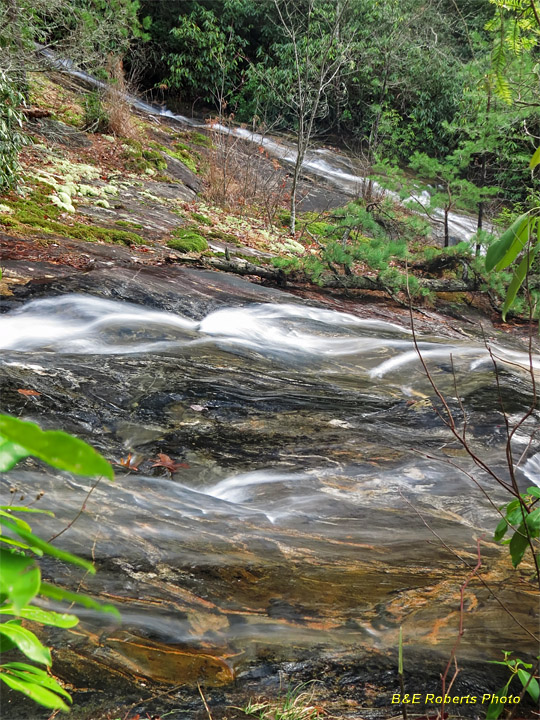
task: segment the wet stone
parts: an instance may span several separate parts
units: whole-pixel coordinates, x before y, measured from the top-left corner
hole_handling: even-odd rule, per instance
[[[9,500],[12,484],[26,497],[45,491],[38,507],[54,507],[56,518],[36,515],[34,530],[47,538],[78,517],[58,539],[59,546],[96,561],[97,575],[83,577],[73,568],[51,560],[44,561],[44,575],[63,586],[82,590],[121,609],[122,625],[89,611],[73,631],[54,631],[56,673],[81,688],[81,720],[110,711],[112,699],[152,712],[204,713],[196,687],[202,681],[213,708],[240,704],[238,692],[278,691],[280,672],[291,684],[320,678],[322,702],[351,701],[338,707],[343,717],[358,717],[359,707],[372,705],[372,719],[392,705],[398,628],[403,627],[411,681],[431,691],[455,641],[464,565],[435,540],[433,532],[474,565],[477,536],[482,536],[483,577],[526,628],[530,625],[538,600],[527,580],[528,567],[513,571],[506,549],[490,541],[498,514],[455,464],[470,472],[472,464],[433,412],[434,395],[420,367],[408,357],[410,338],[405,327],[315,308],[288,295],[215,274],[173,269],[133,271],[123,268],[58,279],[17,292],[0,318],[2,398],[5,410],[50,428],[61,427],[91,443],[117,465],[115,483],[68,476],[28,459],[0,481],[1,494]],[[433,373],[446,393],[455,383],[443,357],[451,351],[474,448],[495,467],[504,468],[505,449],[498,398],[490,390],[493,377],[483,363],[485,349],[480,341],[439,338],[434,327],[421,338],[435,358]],[[492,669],[485,659],[499,659],[500,648],[519,645],[524,655],[534,653],[532,640],[515,626],[482,584],[473,582],[467,592],[466,631],[460,647],[460,660],[471,672],[461,686],[491,687]],[[526,373],[515,367],[516,355],[510,355],[500,383],[514,413],[525,410],[532,393]],[[143,703],[157,688],[184,686],[166,699]],[[506,495],[480,476],[496,506]],[[162,453],[181,466],[172,471],[155,463]],[[14,703],[10,718],[23,720],[25,707]],[[535,415],[522,426],[523,434],[535,428]],[[131,454],[138,470],[119,464]],[[529,453],[539,452],[534,437]]]

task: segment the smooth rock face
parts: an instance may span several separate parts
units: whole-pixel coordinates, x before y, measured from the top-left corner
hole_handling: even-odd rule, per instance
[[[311,306],[288,294],[215,273],[174,268],[100,269],[50,280],[18,290],[0,319],[1,372],[3,410],[80,436],[118,464],[115,483],[64,476],[28,459],[1,482],[8,498],[10,485],[27,498],[43,489],[39,507],[55,509],[56,519],[36,519],[33,527],[47,538],[69,523],[84,505],[84,510],[57,543],[97,562],[98,575],[82,579],[72,568],[48,561],[45,572],[58,584],[80,589],[120,607],[123,623],[83,610],[81,625],[72,632],[56,633],[58,665],[64,678],[77,657],[79,683],[88,659],[114,674],[165,683],[226,684],[249,663],[303,658],[308,654],[365,659],[395,653],[398,629],[402,625],[407,651],[435,667],[454,644],[459,621],[459,590],[470,570],[441,544],[450,546],[473,568],[480,536],[483,579],[526,628],[538,602],[525,570],[512,571],[505,549],[490,542],[498,517],[479,488],[457,467],[472,471],[474,466],[432,411],[434,394],[414,352],[408,327]],[[436,337],[435,324],[431,335],[423,334],[419,342],[437,384],[450,399],[458,386],[474,449],[504,476],[504,422],[489,356],[481,341]],[[480,582],[467,588],[465,628],[459,658],[476,663],[499,658],[500,650],[519,646],[521,654],[534,653],[533,643]],[[517,344],[499,348],[501,393],[515,419],[531,399],[526,355]],[[496,506],[507,498],[484,473],[473,472]],[[172,473],[156,463],[159,452],[184,465]],[[537,421],[535,412],[520,431],[520,446]],[[125,466],[129,453],[138,472]],[[35,389],[40,395],[23,395],[20,389]]]

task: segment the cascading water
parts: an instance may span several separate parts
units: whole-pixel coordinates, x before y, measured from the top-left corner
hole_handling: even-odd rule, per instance
[[[48,427],[60,427],[83,437],[116,462],[132,453],[138,473],[119,466],[115,484],[100,483],[85,502],[91,483],[29,466],[15,471],[1,485],[8,496],[10,484],[26,495],[43,489],[42,507],[55,507],[57,519],[37,517],[36,528],[45,535],[70,521],[84,503],[85,510],[59,541],[67,549],[87,555],[90,544],[100,572],[85,582],[87,591],[115,600],[123,613],[123,631],[155,641],[237,655],[235,664],[257,656],[260,649],[272,647],[276,657],[288,657],[314,645],[337,651],[368,645],[382,650],[395,647],[397,625],[402,624],[415,646],[431,648],[433,623],[453,612],[455,600],[443,591],[451,578],[458,588],[464,569],[434,539],[426,525],[460,552],[474,552],[476,534],[491,532],[498,518],[480,490],[455,468],[456,447],[432,410],[430,386],[412,344],[409,328],[299,304],[260,304],[216,309],[200,320],[95,297],[76,295],[34,301],[0,317],[4,408],[20,401],[19,388],[35,388],[39,395],[28,398],[22,414]],[[419,337],[419,347],[440,389],[451,398],[458,387],[475,451],[487,456],[492,467],[504,469],[505,436],[499,402],[500,392],[513,418],[525,410],[531,394],[530,365],[538,373],[540,358],[501,343],[491,349],[499,364],[499,392],[495,386],[491,355],[481,341],[431,337]],[[518,631],[501,623],[497,604],[481,588],[474,590],[481,610],[471,614],[461,652],[471,658],[494,656]],[[152,475],[152,462],[161,451],[185,464],[172,478]],[[530,604],[517,590],[507,603],[525,623]],[[477,472],[478,481],[496,504],[506,498],[487,476]],[[533,430],[534,414],[515,435],[515,447],[525,449]],[[437,651],[453,643],[455,629],[451,624],[437,639]],[[529,459],[520,478],[529,485],[538,461]],[[60,567],[54,579],[68,585],[78,582]],[[99,627],[103,620],[86,610],[86,627]],[[485,556],[493,564],[500,552],[486,543]],[[426,604],[421,599],[426,587],[436,600]],[[477,639],[482,626],[492,640]],[[471,472],[472,464],[462,457],[463,468]],[[534,437],[528,455],[538,451]]]
[[[325,148],[315,148],[307,152],[303,164],[304,170],[332,183],[342,192],[353,197],[357,196],[362,185],[368,179],[358,172],[349,158]],[[232,135],[265,148],[269,154],[291,165],[296,162],[297,151],[294,145],[281,138],[279,139],[240,127],[226,126],[216,122],[211,125],[212,131]],[[148,103],[133,95],[125,94],[126,100],[134,107],[142,112],[171,119],[192,127],[207,127],[203,121],[177,114],[165,107]],[[451,211],[448,215],[449,236],[457,242],[470,240],[477,232],[477,220],[471,216]],[[95,87],[106,89],[106,84],[78,68],[70,60],[59,58],[46,48],[39,51],[57,68]],[[400,197],[398,193],[385,189],[375,181],[374,189],[389,196],[396,202],[400,202]],[[435,208],[430,214],[442,222],[443,214],[441,210]],[[422,205],[427,205],[421,194],[407,199],[415,200]]]

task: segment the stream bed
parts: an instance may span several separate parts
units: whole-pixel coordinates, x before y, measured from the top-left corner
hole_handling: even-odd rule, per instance
[[[44,493],[37,506],[54,509],[57,516],[32,523],[46,539],[77,518],[55,543],[96,562],[97,575],[91,578],[57,562],[44,562],[45,573],[57,583],[118,605],[123,622],[83,609],[79,628],[55,633],[55,670],[76,685],[90,684],[98,669],[119,684],[130,676],[145,684],[227,686],[268,663],[353,662],[382,667],[374,681],[397,693],[395,666],[399,627],[403,627],[405,655],[420,674],[440,673],[455,642],[459,623],[459,590],[476,561],[478,540],[482,558],[481,582],[472,580],[465,599],[465,630],[458,656],[492,692],[486,660],[500,659],[502,650],[518,648],[522,656],[535,655],[535,645],[525,628],[534,628],[538,599],[526,568],[512,570],[507,551],[491,541],[498,516],[493,507],[509,499],[485,473],[480,472],[437,417],[435,394],[416,354],[407,320],[390,322],[317,306],[289,294],[211,272],[162,267],[159,278],[149,270],[103,270],[34,287],[5,302],[0,322],[2,410],[80,436],[116,464],[116,482],[94,481],[54,471],[35,460],[26,460],[1,481],[2,501]],[[526,343],[510,337],[489,342],[499,368],[499,391],[480,327],[452,336],[435,323],[419,331],[418,345],[437,385],[458,417],[457,388],[473,449],[506,478],[504,408],[515,422],[531,404],[532,388]],[[515,451],[532,459],[539,450],[537,407],[515,436]],[[538,460],[524,460],[517,474],[524,487],[538,481]],[[172,473],[156,463],[161,452],[181,465]],[[14,704],[12,719],[43,716],[29,714]],[[533,372],[538,376],[540,357],[532,355]],[[476,485],[459,467],[475,474]]]

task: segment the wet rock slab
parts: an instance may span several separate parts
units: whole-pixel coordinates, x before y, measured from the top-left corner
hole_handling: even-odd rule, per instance
[[[352,667],[368,663],[371,681],[385,706],[396,678],[392,670],[399,626],[403,626],[407,651],[435,678],[455,640],[459,619],[459,588],[470,570],[435,539],[434,532],[474,567],[477,537],[482,536],[483,579],[526,628],[538,601],[524,571],[513,572],[505,551],[488,540],[498,518],[465,476],[442,459],[462,460],[433,412],[428,383],[414,365],[383,377],[370,372],[411,344],[405,326],[341,326],[339,316],[324,317],[299,298],[231,276],[170,266],[136,266],[124,247],[125,265],[47,277],[47,273],[3,301],[3,310],[17,310],[30,300],[54,298],[40,319],[41,326],[60,312],[65,294],[81,292],[97,315],[90,323],[75,301],[61,317],[75,320],[63,346],[53,339],[5,349],[2,364],[2,409],[77,434],[118,463],[131,452],[139,471],[119,466],[115,484],[60,476],[29,459],[1,483],[7,498],[12,485],[26,498],[44,490],[41,507],[54,506],[57,520],[37,519],[34,527],[48,537],[82,513],[58,541],[65,548],[96,559],[97,577],[82,577],[63,565],[47,561],[44,572],[62,586],[81,589],[122,609],[122,626],[87,611],[75,631],[55,634],[55,671],[79,686],[102,687],[106,697],[137,703],[157,684],[204,683],[206,689],[240,676],[249,688],[254,672],[270,661],[273,671],[261,674],[259,688],[287,662],[301,663],[292,680],[318,672],[333,676],[327,692],[340,693],[357,703],[370,680]],[[486,686],[489,672],[478,667],[518,641],[524,652],[534,652],[530,638],[519,630],[482,583],[472,583],[467,594],[466,632],[459,653]],[[470,340],[454,340],[453,353],[476,447],[503,468],[502,416],[489,368],[469,369]],[[501,386],[516,398],[516,411],[529,394],[526,376],[510,370],[501,376]],[[455,381],[445,358],[433,365],[434,376],[448,392]],[[164,467],[152,467],[160,452],[185,465],[171,476]],[[185,713],[201,709],[196,695],[182,690]],[[354,354],[332,354],[335,343],[355,343]],[[222,708],[233,691],[208,690]],[[107,322],[108,312],[123,312],[123,322]],[[84,702],[106,709],[98,694]],[[273,303],[270,320],[257,304]],[[92,297],[116,303],[112,306],[92,305]],[[325,664],[302,664],[311,655]],[[12,718],[24,718],[25,709],[14,710]],[[21,395],[20,389],[34,389],[39,395]],[[501,497],[487,485],[496,503]]]

